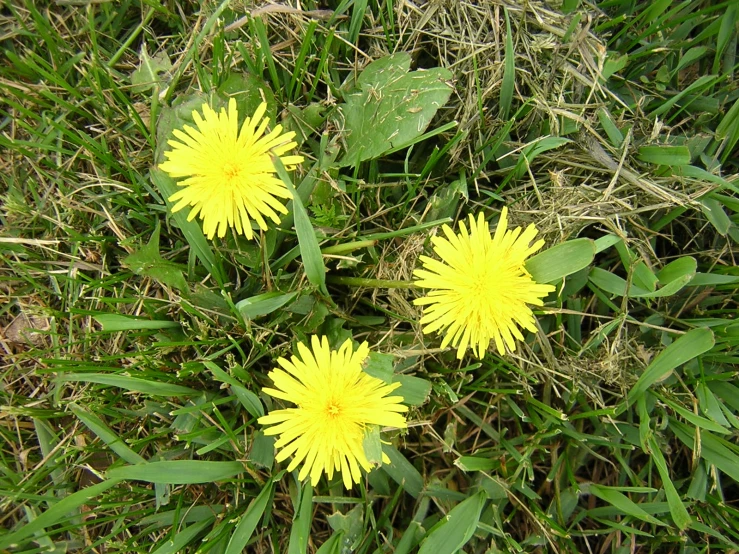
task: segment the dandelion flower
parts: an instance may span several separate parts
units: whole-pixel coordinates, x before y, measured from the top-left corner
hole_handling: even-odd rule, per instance
[[[426,296],[415,300],[414,304],[424,306],[424,314],[420,322],[425,333],[438,332],[444,335],[441,348],[451,345],[457,348],[457,358],[461,359],[468,345],[481,359],[493,339],[499,354],[515,348],[515,339],[524,340],[520,328],[536,331],[534,316],[528,305],[542,306],[542,298],[555,289],[552,285],[536,283],[523,265],[527,258],[543,246],[543,239],[530,244],[538,231],[532,223],[522,232],[520,227],[507,231],[507,208],[504,207],[495,234],[491,237],[488,225],[481,212],[476,221],[471,214],[469,220],[469,232],[464,222],[460,222],[460,233],[455,235],[448,225],[441,227],[445,237],[432,237],[432,243],[439,260],[424,256],[419,257],[424,267],[414,271],[417,286],[432,289]]]
[[[279,450],[275,460],[282,461],[293,456],[287,470],[292,471],[302,463],[298,479],[303,480],[309,476],[315,486],[324,471],[330,480],[335,472],[341,473],[345,487],[350,488],[361,479],[360,467],[368,472],[372,467],[363,450],[363,440],[368,427],[374,425],[406,428],[405,418],[401,414],[409,409],[400,402],[404,399],[399,396],[387,396],[400,385],[388,384],[365,373],[361,367],[370,352],[366,341],[354,352],[351,340],[346,340],[338,350],[331,350],[326,337],[313,336],[311,342],[312,350],[302,343],[298,344],[299,358],[293,355],[290,360],[283,358],[276,360],[282,369],[276,368],[268,374],[276,387],[262,389],[269,395],[293,403],[298,407],[275,410],[257,420],[262,425],[273,425],[265,430],[265,435],[280,435],[274,446]],[[383,463],[390,463],[389,459],[383,455]]]
[[[294,132],[283,133],[282,125],[277,125],[270,133],[264,134],[270,120],[264,117],[267,103],[262,103],[251,117],[246,118],[239,131],[236,101],[230,98],[227,111],[223,107],[219,114],[207,104],[202,105],[202,117],[197,110],[192,113],[197,129],[189,125],[184,125],[184,131],[174,130],[174,138],[168,141],[171,150],[165,152],[166,161],[159,166],[173,178],[186,178],[178,183],[181,188],[168,199],[176,203],[172,209],[173,213],[191,205],[188,221],[199,215],[203,222],[204,232],[211,240],[217,232],[219,237],[225,236],[227,227],[233,227],[239,234],[244,233],[249,240],[253,237],[251,220],[255,221],[261,230],[268,229],[265,217],[276,223],[281,222],[277,212],[285,214],[287,210],[280,199],[290,198],[290,194],[281,179],[275,177],[275,168],[271,156],[277,156],[288,170],[303,161],[303,156],[284,154],[297,146]]]

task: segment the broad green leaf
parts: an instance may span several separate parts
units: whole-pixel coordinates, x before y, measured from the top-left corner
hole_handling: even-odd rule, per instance
[[[621,492],[612,487],[590,484],[589,489],[590,493],[614,506],[626,515],[657,525],[664,526],[664,523],[649,514],[637,504]]]
[[[463,471],[490,471],[501,463],[489,458],[485,458],[477,456],[461,456],[453,463]]]
[[[598,267],[595,267],[590,270],[588,277],[593,284],[602,290],[610,294],[618,296],[625,296],[629,292],[635,289],[637,293],[648,294],[650,293],[633,285],[630,287],[626,280],[608,271]]]
[[[125,461],[130,464],[138,464],[147,463],[147,460],[133,450],[100,419],[96,415],[89,412],[72,403],[69,407],[75,415],[94,433]],[[169,492],[169,487],[163,483],[155,483],[155,491],[157,508],[164,504],[168,504]]]
[[[683,288],[694,278],[695,268],[690,269],[690,265],[695,263],[694,259],[690,258],[683,262],[676,260],[677,264],[664,273],[660,272],[657,276],[660,282],[665,282],[668,277],[674,277],[674,279],[655,291],[646,290],[638,286],[635,279],[630,285],[626,280],[601,268],[593,268],[589,274],[589,280],[601,290],[617,296],[627,296],[631,298],[654,298],[665,297],[673,295]]]
[[[177,185],[174,180],[162,171],[153,167],[150,171],[152,181],[157,187],[165,200],[169,212],[179,228],[182,232],[189,246],[208,272],[220,271],[216,266],[216,259],[210,245],[202,231],[200,225],[196,219],[188,221],[189,210],[186,208],[172,214],[173,203],[168,200],[178,190]]]
[[[425,403],[428,399],[431,393],[432,385],[429,381],[419,377],[404,375],[400,374],[393,377],[393,381],[402,384],[399,388],[393,391],[392,395],[403,396],[403,403],[410,406],[419,406]]]
[[[363,365],[363,371],[369,375],[378,379],[386,383],[390,383],[393,381],[394,373],[394,369],[393,364],[394,360],[394,356],[388,354],[376,352],[370,352]]]
[[[120,479],[109,479],[75,492],[65,497],[37,517],[20,528],[16,531],[0,536],[0,549],[6,549],[13,545],[22,543],[26,539],[40,532],[75,513],[77,509],[84,505],[89,505],[91,500],[117,484]]]
[[[479,492],[456,505],[436,526],[434,526],[420,545],[419,554],[457,554],[472,537],[477,527],[486,499],[485,492]]]
[[[357,79],[358,90],[345,95],[345,101],[339,108],[343,121],[339,122],[345,142],[345,153],[339,162],[341,166],[354,165],[364,160],[375,158],[402,144],[409,144],[423,133],[438,109],[446,103],[452,93],[452,87],[448,82],[453,76],[446,68],[436,68],[409,72],[411,61],[410,55],[404,51],[373,61],[362,72]]]
[[[271,469],[274,463],[276,437],[264,435],[263,431],[257,431],[254,435],[252,441],[251,449],[247,458],[254,464],[263,467],[267,469]]]
[[[383,465],[381,469],[405,490],[409,494],[415,498],[421,494],[424,483],[423,478],[416,468],[392,445],[383,445],[383,452],[387,455],[390,460],[390,464]]]
[[[168,286],[173,287],[185,293],[188,293],[188,285],[178,264],[164,260],[161,256],[159,248],[160,230],[160,224],[158,220],[155,229],[148,243],[139,250],[128,256],[121,261],[122,265],[130,269],[138,275],[143,275],[154,279]]]
[[[632,281],[634,285],[651,293],[656,290],[656,286],[659,280],[656,276],[643,260],[640,260],[632,266]]]
[[[167,460],[163,461],[155,461],[144,464],[121,466],[107,470],[108,479],[124,480],[135,480],[154,483],[187,484],[210,483],[227,479],[245,471],[242,463],[234,461],[225,461],[221,462],[192,460]]]
[[[539,283],[551,283],[577,272],[590,265],[595,257],[595,243],[591,239],[581,238],[568,241],[554,246],[533,256],[525,263],[525,267],[535,281]]]
[[[276,121],[277,109],[274,95],[268,85],[259,77],[250,73],[231,72],[228,77],[217,89],[226,106],[228,98],[236,99],[237,110],[241,120],[252,116],[263,101],[268,105],[265,114],[271,121],[270,129],[280,122]]]
[[[343,533],[345,544],[352,545],[362,534],[364,518],[364,506],[359,504],[344,514],[338,511],[328,516],[327,520],[329,524],[334,531]]]
[[[299,498],[299,504],[293,506],[295,515],[292,523],[289,541],[287,550],[287,554],[306,554],[310,533],[312,523],[313,509],[312,501],[313,497],[313,487],[310,481],[306,481],[302,486]]]
[[[710,350],[714,345],[715,341],[713,333],[709,328],[699,328],[692,330],[681,336],[661,352],[648,366],[632,388],[628,395],[626,405],[619,409],[619,413],[629,406],[651,386],[667,377],[674,369],[688,361]]]
[[[638,151],[638,160],[645,162],[659,165],[672,166],[680,166],[690,164],[691,160],[690,152],[687,146],[651,145],[653,146],[642,146]]]
[[[92,316],[102,327],[102,332],[116,332],[132,330],[181,328],[180,324],[174,321],[162,320],[152,320],[117,314],[100,314]]]
[[[274,478],[267,482],[257,497],[251,501],[249,505],[239,519],[239,521],[230,539],[226,548],[225,554],[241,554],[244,550],[272,498],[272,494],[275,480]]]
[[[402,396],[405,404],[412,406],[418,406],[424,403],[429,397],[431,390],[431,383],[424,379],[412,376],[394,374],[394,357],[389,354],[375,352],[370,352],[362,370],[369,375],[381,380],[386,383],[399,383],[402,385],[391,394],[394,396]]]
[[[298,294],[297,290],[289,293],[271,292],[258,295],[239,301],[236,305],[236,307],[245,319],[249,320],[272,313],[292,301]]]
[[[382,465],[382,445],[380,437],[380,429],[378,425],[372,425],[367,427],[366,427],[363,439],[363,450],[368,461],[374,465]]]
[[[297,235],[301,257],[306,276],[311,283],[319,288],[324,295],[328,296],[325,282],[326,278],[326,269],[315,232],[303,203],[294,187],[291,179],[284,166],[276,156],[273,160],[278,174],[292,195],[292,200],[294,223]]]
[[[676,488],[671,480],[667,464],[654,436],[650,436],[648,440],[649,448],[652,459],[660,475],[666,495],[667,500],[673,520],[679,529],[683,530],[687,528],[690,522],[690,517],[685,507],[680,498]]]
[[[86,382],[118,387],[134,392],[166,397],[171,396],[198,395],[198,391],[179,385],[147,380],[146,379],[117,374],[85,373],[65,373],[60,375],[57,379],[63,382]]]
[[[140,57],[140,65],[131,75],[131,90],[134,92],[145,92],[154,88],[159,88],[164,85],[167,79],[167,74],[172,68],[172,64],[166,51],[162,50],[158,52],[153,56],[150,57],[145,43],[141,46]]]
[[[608,80],[611,76],[625,68],[628,63],[629,59],[627,54],[620,55],[616,52],[610,51],[612,52],[608,52],[607,56],[603,65],[602,76],[604,81]]]
[[[682,280],[686,278],[692,279],[695,275],[697,267],[697,262],[695,258],[689,256],[685,256],[676,259],[664,266],[657,274],[658,281],[663,286],[677,280]]]

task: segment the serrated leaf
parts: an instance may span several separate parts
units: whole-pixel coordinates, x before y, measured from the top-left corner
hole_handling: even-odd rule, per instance
[[[134,273],[155,279],[163,284],[177,289],[183,292],[187,293],[189,289],[185,278],[178,264],[164,260],[161,256],[159,251],[160,229],[160,224],[158,220],[155,229],[148,243],[139,250],[128,256],[121,261],[122,265],[132,270]]]
[[[344,120],[340,124],[344,130],[345,152],[339,163],[343,166],[357,164],[361,161],[378,157],[397,146],[410,143],[424,132],[437,110],[447,102],[453,89],[447,82],[453,76],[447,69],[437,68],[408,72],[411,61],[408,53],[401,52],[380,59],[368,65],[356,80],[360,90],[345,95],[345,102],[338,107]]]
[[[425,403],[429,398],[432,388],[432,384],[428,380],[414,376],[404,375],[395,375],[391,381],[402,384],[399,388],[392,392],[392,396],[403,396],[403,403],[410,406],[419,406]]]
[[[267,103],[267,109],[265,114],[272,122],[271,129],[276,125],[277,106],[274,95],[266,83],[258,76],[248,73],[241,73],[233,72],[218,88],[218,93],[226,104],[231,96],[236,100],[237,110],[241,120],[247,117],[251,117],[262,102]]]
[[[378,465],[382,465],[382,445],[380,437],[380,430],[378,425],[370,425],[365,431],[363,439],[363,448],[366,458],[371,464]]]
[[[172,65],[167,52],[163,50],[150,57],[145,44],[141,47],[140,58],[140,65],[131,75],[132,90],[135,92],[145,92],[156,87],[160,87],[167,81],[166,74],[171,71]]]

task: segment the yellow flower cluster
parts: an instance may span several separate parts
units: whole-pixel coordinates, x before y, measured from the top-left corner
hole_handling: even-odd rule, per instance
[[[315,485],[324,473],[330,478],[339,472],[347,489],[361,480],[361,470],[369,471],[372,467],[364,452],[363,441],[370,426],[406,428],[404,397],[390,394],[400,386],[386,383],[365,373],[362,368],[370,352],[366,341],[355,350],[349,339],[337,351],[330,348],[327,339],[313,336],[310,347],[298,343],[298,356],[277,359],[279,367],[268,373],[275,387],[263,389],[267,394],[296,406],[278,409],[259,419],[267,435],[277,435],[278,462],[293,457],[287,468],[292,471],[302,464],[298,478],[311,480]],[[469,228],[462,220],[457,234],[447,225],[442,226],[442,235],[431,239],[436,258],[420,256],[422,267],[414,271],[415,285],[431,291],[413,302],[424,307],[420,324],[425,332],[442,334],[441,347],[454,346],[460,359],[469,347],[482,359],[492,342],[500,355],[515,349],[515,340],[523,340],[521,329],[536,331],[535,318],[530,306],[540,306],[554,286],[536,283],[524,266],[526,259],[543,246],[543,240],[534,241],[537,231],[535,225],[507,230],[507,207],[503,209],[493,236],[482,213],[469,217]],[[279,213],[288,213],[282,201],[291,195],[276,174],[274,156],[289,170],[303,162],[303,156],[286,154],[297,146],[294,132],[284,133],[280,124],[265,135],[269,123],[264,102],[239,128],[236,104],[233,98],[219,114],[206,104],[192,114],[197,128],[188,125],[175,132],[160,168],[179,181],[180,189],[170,197],[175,212],[190,205],[189,220],[200,216],[207,237],[224,236],[228,227],[252,239],[252,220],[260,230],[268,229],[265,217],[279,224]]]

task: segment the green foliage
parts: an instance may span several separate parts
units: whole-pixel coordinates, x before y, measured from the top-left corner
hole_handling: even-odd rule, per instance
[[[318,2],[237,10],[234,3],[93,2],[86,6],[26,1],[8,3],[0,17],[5,32],[0,67],[0,173],[0,406],[0,550],[12,552],[238,552],[272,548],[293,553],[527,552],[726,551],[739,549],[739,514],[732,504],[739,478],[739,415],[736,245],[739,241],[737,7],[734,2],[607,1],[504,9],[484,2],[406,9],[393,0]],[[516,227],[535,223],[547,245],[525,265],[536,280],[557,285],[514,354],[458,359],[432,334],[421,334],[413,272],[440,226],[482,211],[491,222],[506,204]],[[365,372],[393,384],[409,409],[407,430],[368,426],[364,451],[373,462],[390,457],[349,491],[339,477],[301,484],[275,457],[275,438],[264,434],[257,418],[286,404],[265,395],[269,371],[312,334],[371,344]],[[272,124],[295,131],[305,166],[280,175],[293,195],[282,223],[249,241],[233,233],[210,242],[186,210],[170,213],[178,183],[157,168],[173,130],[193,122],[192,113],[208,103],[219,110],[233,96],[243,117],[264,101]]]
[[[453,90],[447,82],[453,75],[447,70],[439,68],[409,72],[411,60],[407,53],[401,52],[372,62],[356,77],[356,83],[344,97],[345,103],[339,106],[341,119],[338,123],[343,131],[345,151],[340,161],[340,166],[355,165],[362,161],[378,157],[396,147],[412,145],[425,130],[438,110],[446,103]]]

